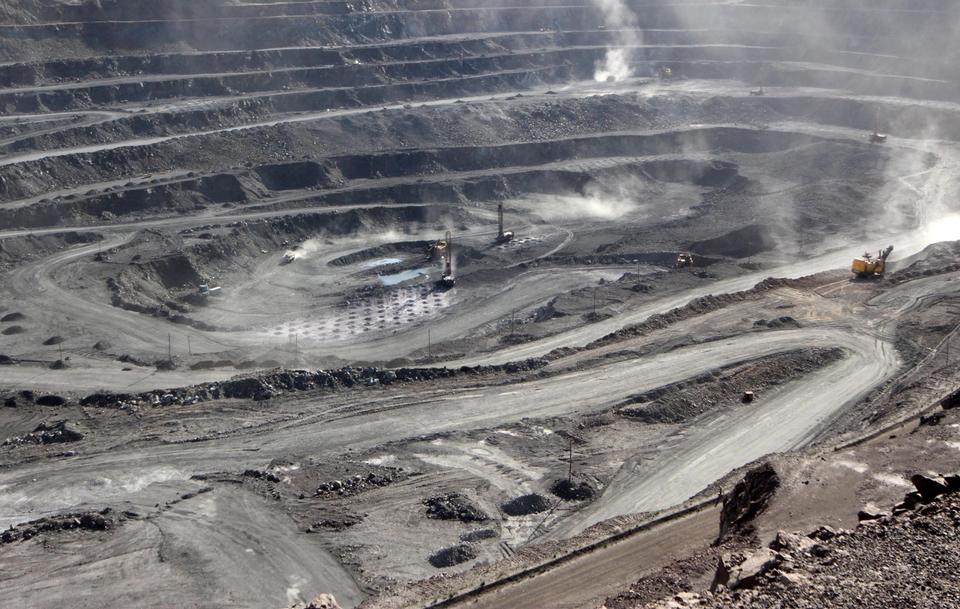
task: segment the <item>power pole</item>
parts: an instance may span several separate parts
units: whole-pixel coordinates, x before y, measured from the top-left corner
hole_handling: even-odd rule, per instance
[[[191,337],[188,333],[187,339],[188,345],[188,354],[191,355],[192,355],[192,348],[191,341]]]
[[[432,343],[431,330],[432,329],[428,328],[428,358],[433,356],[432,355]]]
[[[168,333],[168,360],[172,365],[172,337],[170,333]]]
[[[572,458],[573,454],[573,441],[572,436],[569,440],[569,457],[568,461],[569,465],[568,472],[568,482],[572,482],[572,478],[573,462]]]

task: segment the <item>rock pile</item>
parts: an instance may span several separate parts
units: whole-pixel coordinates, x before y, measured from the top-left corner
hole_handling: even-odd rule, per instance
[[[479,556],[479,550],[475,545],[468,543],[462,543],[456,545],[444,548],[431,555],[428,559],[429,563],[436,568],[445,568],[454,566],[474,559]]]
[[[551,486],[551,493],[560,498],[567,501],[583,501],[593,499],[596,495],[596,490],[589,482],[583,481],[578,483],[572,480],[564,478],[556,480]]]
[[[488,520],[489,516],[476,504],[470,499],[459,493],[451,493],[446,495],[429,498],[423,501],[426,508],[426,514],[428,518],[444,520],[457,520],[463,522],[480,522]]]
[[[398,470],[395,474],[392,470],[385,470],[385,473],[379,473],[370,472],[365,475],[357,474],[344,480],[334,480],[320,484],[315,492],[315,496],[351,496],[365,491],[390,485],[403,476]]]
[[[798,328],[802,326],[797,320],[789,316],[783,316],[769,320],[763,319],[755,321],[753,325],[756,328],[781,329],[779,328],[789,327]]]
[[[1,446],[16,446],[28,444],[39,445],[73,442],[81,440],[84,437],[82,433],[68,427],[66,421],[60,421],[50,424],[41,423],[31,433],[16,437],[6,439]]]
[[[892,514],[870,514],[854,531],[838,530],[823,526],[807,535],[779,532],[769,547],[754,551],[723,554],[710,592],[699,594],[685,593],[646,607],[660,609],[691,607],[738,609],[752,607],[769,607],[858,609],[862,607],[908,607],[931,609],[960,606],[960,581],[956,578],[960,565],[960,474],[937,476],[918,474],[910,479],[916,489],[894,508]]]
[[[147,405],[188,405],[200,402],[221,399],[240,399],[267,400],[287,392],[317,390],[341,391],[356,387],[388,385],[453,378],[459,375],[479,375],[505,372],[512,373],[536,370],[546,365],[547,360],[537,358],[496,366],[465,366],[457,369],[439,368],[402,368],[391,370],[376,368],[357,368],[349,367],[333,370],[278,370],[255,375],[238,377],[219,383],[210,383],[169,390],[160,390],[136,394],[98,393],[86,396],[79,403],[84,406],[127,409]]]
[[[102,531],[110,529],[123,520],[123,516],[118,516],[109,507],[99,512],[73,513],[55,516],[47,517],[17,526],[12,526],[0,534],[0,543],[9,543],[28,540],[41,534],[76,529],[95,531]]]
[[[494,529],[484,528],[467,532],[460,535],[460,540],[464,542],[475,542],[484,540],[497,538],[499,535]]]
[[[552,506],[551,502],[545,497],[536,493],[531,493],[508,501],[501,505],[503,512],[510,516],[521,516],[544,512],[550,509]]]

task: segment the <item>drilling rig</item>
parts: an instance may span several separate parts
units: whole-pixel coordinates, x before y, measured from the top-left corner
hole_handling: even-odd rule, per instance
[[[455,287],[455,280],[453,266],[454,249],[451,234],[448,230],[444,241],[445,245],[441,252],[441,259],[443,263],[443,273],[437,285],[442,289],[449,289]]]
[[[514,239],[514,233],[511,231],[504,232],[504,218],[503,203],[498,203],[498,233],[496,239],[496,244],[504,244]]]
[[[874,128],[869,140],[873,143],[885,143],[887,140],[887,135],[880,133],[879,129],[880,127],[880,116],[879,111],[876,112],[874,123]]]
[[[879,252],[877,257],[873,257],[869,252],[865,252],[861,257],[855,259],[852,264],[851,270],[860,278],[878,278],[883,276],[885,272],[885,263],[894,248],[892,245]]]

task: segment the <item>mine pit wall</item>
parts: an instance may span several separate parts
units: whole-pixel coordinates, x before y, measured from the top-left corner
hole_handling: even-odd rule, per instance
[[[93,183],[160,169],[164,166],[174,166],[185,153],[171,143],[61,156],[0,167],[0,199],[9,201],[42,194],[54,183]],[[542,160],[559,159],[564,154],[590,154],[590,148],[604,148],[611,154],[618,149],[627,154],[652,154],[672,152],[681,149],[708,151],[714,147],[729,147],[744,152],[761,151],[801,144],[806,136],[781,133],[774,135],[746,130],[719,128],[648,136],[611,136],[600,138],[592,145],[584,139],[554,144],[554,157],[536,149],[547,144],[524,144],[492,152],[486,148],[456,152],[451,155],[459,164],[452,164],[448,169],[468,169],[470,155],[492,155],[504,158],[501,163],[523,161],[523,156],[538,157]],[[802,98],[750,100],[725,100],[726,104],[756,109],[770,108],[789,116],[822,116],[821,121],[864,130],[876,106],[837,99],[813,100]],[[947,109],[924,109],[901,106],[895,112],[885,111],[885,118],[895,127],[893,131],[934,133],[942,138],[960,140],[960,113]],[[222,157],[193,150],[190,161],[192,166],[213,165]],[[347,165],[399,163],[398,159],[345,161]],[[24,218],[8,223],[12,225],[39,226],[50,220],[30,223]],[[300,134],[293,130],[283,129],[281,137],[295,141]],[[229,145],[220,135],[202,138],[211,144],[221,140],[224,147]],[[619,144],[609,138],[624,137]]]
[[[719,148],[736,152],[753,153],[781,150],[818,139],[789,133],[720,127],[647,135],[605,135],[544,142],[477,147],[448,148],[408,152],[404,151],[365,155],[345,155],[324,160],[325,168],[314,169],[301,161],[299,167],[315,174],[318,181],[311,186],[327,186],[339,183],[343,179],[363,179],[407,176],[456,171],[466,171],[551,163],[579,157],[614,156],[641,156],[687,152],[707,152]],[[68,158],[58,157],[0,167],[0,196],[8,200],[41,195],[50,185],[50,174],[58,170],[66,172],[66,183],[95,183],[117,177],[117,173],[136,173],[135,167],[156,171],[161,169],[154,164],[163,145],[80,154]],[[263,186],[269,190],[286,190],[290,188],[280,183],[284,176],[293,177],[293,171],[284,172],[284,164],[268,164],[257,169],[256,173],[277,187]]]
[[[186,153],[176,142],[61,156],[0,167],[0,200],[12,200],[39,195],[48,190],[54,181],[64,184],[99,182],[175,166]],[[811,99],[800,97],[779,99],[774,98],[727,100],[722,102],[732,110],[738,107],[751,111],[769,108],[789,117],[814,118],[836,125],[857,129],[867,129],[877,105],[838,99]],[[732,146],[739,151],[763,150],[756,144],[751,150],[745,142],[773,141],[766,147],[798,145],[805,136],[787,134],[771,135],[748,135],[746,130],[718,129],[700,131],[698,137],[714,144],[703,145],[691,140],[697,132],[686,132],[646,136],[633,136],[623,141],[620,149],[638,154],[672,153],[681,147],[707,151],[713,146]],[[944,139],[960,140],[960,113],[949,109],[900,107],[894,108],[884,107],[884,119],[895,127],[894,132],[915,133],[919,130],[936,133]],[[190,139],[203,141],[204,148],[191,150],[190,167],[214,167],[222,157],[213,154],[213,148],[230,145],[223,136],[197,136]],[[278,130],[279,137],[295,146],[304,135],[291,127]],[[532,155],[535,147],[542,144],[523,144],[513,152],[515,156]],[[596,144],[615,151],[610,143]],[[242,160],[246,150],[240,147],[239,151]],[[620,101],[631,104],[631,97]],[[557,150],[562,150],[564,145],[557,144]],[[728,135],[738,136],[734,142]]]
[[[209,19],[201,21],[111,21],[7,26],[1,50],[12,58],[28,53],[28,40],[41,48],[50,43],[62,48],[67,41],[82,41],[75,55],[95,49],[160,50],[184,42],[196,50],[226,50],[244,47],[252,39],[265,48],[284,46],[292,38],[314,45],[355,43],[363,41],[385,41],[408,37],[474,33],[488,31],[534,31],[554,23],[564,30],[593,29],[583,24],[603,24],[602,12],[593,7],[547,7],[497,8],[487,5],[458,12],[455,21],[448,10],[417,10],[389,13],[382,12],[318,16],[257,17],[247,14],[234,14],[227,29],[203,8],[215,6],[204,2],[195,9]],[[957,7],[940,7],[945,12],[857,10],[865,5],[861,2],[848,9],[820,9],[792,4],[741,5],[715,4],[658,6],[631,2],[639,23],[646,29],[702,29],[740,31],[770,31],[771,24],[782,37],[817,34],[826,35],[842,48],[852,43],[860,50],[919,56],[936,56],[929,49],[950,47],[930,45],[930,41],[951,41]],[[903,30],[929,32],[923,41],[894,35]],[[86,19],[110,19],[109,11],[85,15]],[[177,14],[183,7],[164,12],[162,18]],[[830,26],[817,29],[809,24]]]
[[[50,235],[29,235],[13,237],[7,237],[0,239],[0,271],[7,267],[12,268],[31,260],[53,254],[65,248],[81,244],[95,243],[103,238],[100,234],[87,232],[66,232]]]

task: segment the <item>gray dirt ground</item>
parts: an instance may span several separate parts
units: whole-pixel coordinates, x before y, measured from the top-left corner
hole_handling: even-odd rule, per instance
[[[0,7],[0,433],[0,526],[19,532],[0,545],[0,605],[281,607],[331,591],[344,607],[420,605],[510,573],[728,484],[730,473],[774,452],[796,477],[819,465],[808,452],[922,409],[956,388],[960,119],[950,30],[956,10],[933,0],[877,6],[849,0],[826,12],[815,6],[705,1],[696,6],[674,3],[493,3],[474,0],[267,3],[221,2],[108,3],[15,0]],[[883,501],[901,474],[876,451],[830,460],[833,476],[882,472],[837,505],[775,504],[770,522],[825,518],[856,502]],[[848,270],[852,257],[893,244],[892,271],[880,281],[855,280]],[[671,556],[703,570],[705,520],[693,519],[670,533],[694,557]],[[426,503],[456,493],[484,517],[465,521],[430,517]],[[555,606],[587,604],[615,592],[620,570],[594,582]],[[99,514],[109,507],[110,527],[26,525],[65,514]],[[665,540],[651,535],[605,565],[665,548]],[[444,286],[441,240],[452,239],[455,287]],[[570,476],[590,497],[564,501],[551,490]],[[929,43],[921,49],[896,34],[905,26]],[[938,459],[947,437],[915,448]],[[499,204],[512,240],[497,240]],[[680,252],[693,252],[693,267],[674,268]],[[875,125],[890,134],[882,145],[869,139]]]

